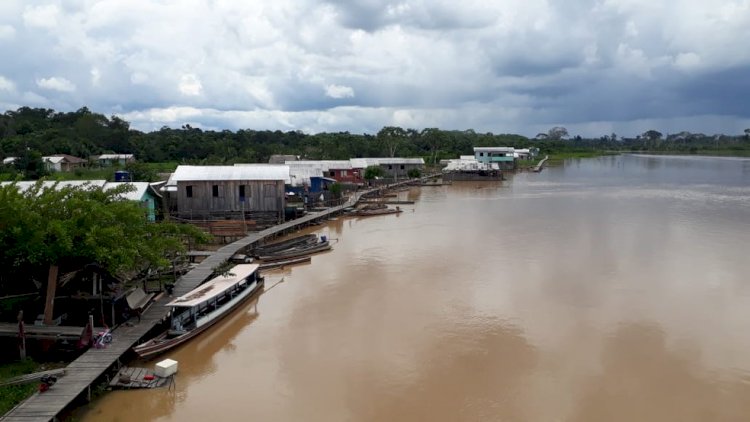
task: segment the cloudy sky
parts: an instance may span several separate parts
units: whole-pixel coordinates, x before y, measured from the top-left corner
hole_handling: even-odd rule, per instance
[[[631,136],[653,128],[667,133],[681,131],[737,134],[750,125],[750,0],[409,0],[397,1],[359,0],[92,0],[42,1],[0,0],[0,110],[14,109],[23,105],[69,111],[85,106],[95,111],[123,116],[139,129],[150,130],[166,125],[177,127],[185,123],[206,128],[233,129],[241,128],[322,131],[375,132],[384,125],[519,133],[531,136],[554,125],[565,125],[573,135],[594,136],[612,133]]]

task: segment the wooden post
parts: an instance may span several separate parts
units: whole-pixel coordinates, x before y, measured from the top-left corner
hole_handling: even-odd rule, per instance
[[[25,340],[25,333],[23,317],[23,310],[21,310],[18,315],[19,345],[19,352],[21,361],[26,359]]]
[[[46,296],[45,302],[44,317],[44,325],[51,325],[53,321],[54,303],[56,291],[57,284],[58,266],[52,264],[49,266]]]

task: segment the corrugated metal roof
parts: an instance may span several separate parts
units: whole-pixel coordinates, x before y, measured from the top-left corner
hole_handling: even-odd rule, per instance
[[[233,166],[195,166],[179,165],[169,180],[168,185],[175,184],[182,181],[204,181],[255,180],[281,180],[286,183],[290,183],[290,171],[289,166],[285,165],[261,164],[237,164]]]
[[[134,154],[103,154],[96,157],[100,160],[118,160],[123,159],[125,160],[129,159],[134,158]]]
[[[514,152],[514,148],[512,147],[475,147],[472,149],[476,152]]]
[[[56,185],[58,189],[66,187],[96,187],[103,188],[107,182],[104,180],[77,180],[75,181],[43,181],[42,184],[43,188],[51,188]],[[35,185],[38,181],[20,181],[15,183],[19,190],[23,192],[29,189]],[[14,182],[0,182],[0,185],[8,185]]]
[[[324,171],[328,171],[332,169],[339,170],[347,170],[352,168],[352,163],[348,160],[299,160],[295,161],[287,161],[284,163],[292,168],[296,166],[300,166],[319,167]]]
[[[366,168],[366,167],[379,165],[379,159],[375,158],[354,158],[350,160],[352,168]]]
[[[354,158],[350,160],[352,168],[364,168],[375,165],[404,165],[408,164],[417,165],[424,165],[424,158],[419,158],[381,157],[383,158]]]
[[[4,158],[2,163],[6,165],[12,163],[18,159],[17,157],[7,157],[5,158]]]
[[[105,190],[109,190],[124,185],[131,185],[135,187],[135,190],[124,193],[120,195],[122,199],[137,201],[141,201],[145,193],[146,193],[150,186],[149,182],[108,182],[104,187]]]

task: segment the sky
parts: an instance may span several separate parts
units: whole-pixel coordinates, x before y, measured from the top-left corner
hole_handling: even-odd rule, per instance
[[[388,125],[420,129],[428,127],[533,136],[554,126],[565,126],[572,135],[596,137],[613,133],[631,137],[653,128],[664,133],[689,132],[739,134],[750,125],[750,0],[429,0],[380,1],[372,0],[105,0],[1,0],[0,5],[0,111],[26,106],[72,111],[85,106],[96,112],[120,116],[142,131],[187,124],[208,129],[299,130],[308,133],[346,131],[371,134]]]

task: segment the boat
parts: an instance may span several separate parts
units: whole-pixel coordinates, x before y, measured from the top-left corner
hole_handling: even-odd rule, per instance
[[[271,254],[260,256],[259,259],[265,262],[277,261],[300,257],[307,256],[317,253],[326,251],[331,249],[331,245],[325,236],[321,236],[321,240],[317,243],[313,245],[300,246]]]
[[[370,209],[361,209],[357,211],[350,213],[349,215],[362,217],[392,214],[397,214],[403,212],[398,206],[394,209],[390,208],[386,208]]]
[[[140,358],[148,358],[158,355],[184,343],[203,332],[226,316],[261,289],[264,284],[264,280],[258,273],[259,264],[240,264],[231,268],[230,272],[214,278],[185,294],[176,298],[164,306],[171,307],[171,321],[170,328],[158,336],[133,348]]]
[[[318,241],[316,234],[308,234],[306,235],[300,236],[288,239],[278,242],[259,246],[254,249],[255,256],[266,255],[299,246],[314,244]]]
[[[307,263],[311,261],[311,257],[309,256],[304,256],[300,257],[287,259],[285,260],[273,261],[266,263],[260,264],[259,270],[261,271],[271,269],[292,265],[303,263]]]

